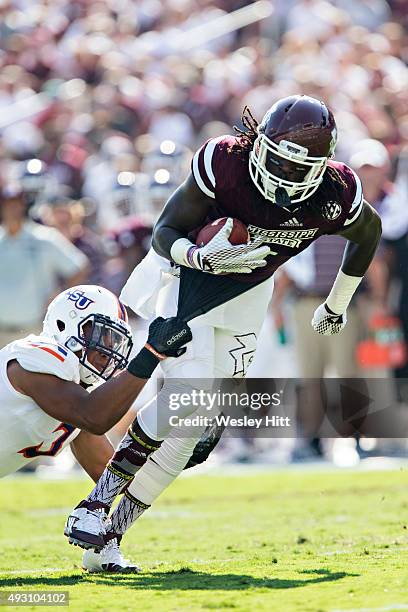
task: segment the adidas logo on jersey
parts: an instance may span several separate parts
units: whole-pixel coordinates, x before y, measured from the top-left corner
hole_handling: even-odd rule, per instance
[[[288,227],[299,226],[303,226],[303,224],[294,217],[289,220],[281,224],[280,223],[280,227]]]

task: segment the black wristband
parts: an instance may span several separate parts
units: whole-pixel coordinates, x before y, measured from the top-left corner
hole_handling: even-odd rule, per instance
[[[149,350],[144,346],[139,353],[130,361],[127,370],[128,372],[137,377],[143,379],[149,379],[156,367],[161,360],[157,357]]]

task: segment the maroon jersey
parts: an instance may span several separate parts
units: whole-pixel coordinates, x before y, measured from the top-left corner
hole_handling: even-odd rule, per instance
[[[248,274],[236,274],[230,275],[236,280],[249,283],[259,282],[271,276],[279,266],[305,249],[320,236],[339,232],[358,219],[363,207],[363,196],[361,182],[353,170],[343,163],[335,161],[329,161],[322,183],[314,194],[308,199],[290,208],[283,208],[265,199],[254,184],[249,174],[248,165],[249,151],[245,152],[239,146],[239,137],[226,135],[207,141],[195,154],[192,163],[192,172],[197,184],[204,194],[214,199],[215,203],[203,225],[221,217],[233,217],[240,220],[247,226],[252,239],[259,236],[263,237],[263,243],[270,247],[271,253],[267,258],[267,265]]]

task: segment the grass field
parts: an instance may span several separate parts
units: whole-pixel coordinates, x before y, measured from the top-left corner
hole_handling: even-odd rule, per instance
[[[62,533],[66,513],[90,488],[86,481],[45,482],[27,479],[0,480],[0,589],[69,590],[72,610],[192,611],[196,610],[273,611],[391,611],[408,609],[408,475],[406,470],[389,472],[268,472],[236,476],[200,475],[179,480],[138,523],[128,535],[123,544],[124,554],[143,565],[144,574],[130,576],[88,575],[81,572],[81,550],[68,545]]]

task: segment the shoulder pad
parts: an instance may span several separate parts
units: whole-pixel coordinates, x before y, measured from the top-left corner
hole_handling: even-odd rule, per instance
[[[328,164],[337,171],[344,183],[344,187],[342,205],[342,224],[344,228],[356,221],[363,209],[363,203],[364,201],[362,185],[360,179],[352,169],[344,163],[332,161]]]
[[[193,157],[191,170],[198,186],[204,194],[214,199],[218,184],[225,172],[226,160],[230,149],[236,142],[236,137],[229,135],[224,135],[219,137],[210,139],[197,151]]]
[[[31,335],[23,339],[13,343],[12,351],[12,355],[23,368],[31,372],[50,374],[62,379],[79,383],[80,378],[79,371],[79,361],[74,354],[66,348],[57,343],[54,339],[43,336]]]

